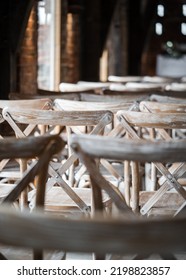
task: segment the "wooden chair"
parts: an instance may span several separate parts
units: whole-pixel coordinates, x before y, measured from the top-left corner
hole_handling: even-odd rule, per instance
[[[15,182],[13,187],[4,193],[2,193],[0,189],[2,199],[1,206],[4,204],[8,204],[8,209],[12,209],[12,205],[17,206],[13,208],[13,212],[24,210],[19,207],[16,202],[20,199],[21,194],[27,189],[31,188],[30,184],[34,185],[37,180],[36,193],[36,207],[43,208],[44,206],[45,194],[45,190],[48,172],[48,166],[51,159],[58,153],[62,150],[66,143],[57,135],[53,135],[51,136],[47,136],[29,137],[21,139],[18,139],[14,137],[9,137],[5,139],[0,139],[0,159],[19,159],[32,160],[32,164],[24,173],[21,178]],[[5,258],[0,252],[0,258],[3,259]],[[20,234],[20,238],[24,238],[24,236]],[[35,257],[38,256],[36,251]],[[15,220],[11,225],[15,224]],[[4,230],[1,228],[1,232]]]
[[[97,164],[97,159],[104,158],[108,159],[112,161],[115,160],[122,161],[126,160],[130,161],[147,162],[152,161],[158,163],[166,162],[170,163],[177,162],[185,162],[186,158],[185,155],[186,145],[186,140],[180,140],[176,142],[172,141],[162,141],[154,142],[146,140],[136,140],[131,139],[127,140],[103,136],[85,135],[80,136],[75,136],[72,138],[71,145],[86,166],[90,176],[93,190],[94,198],[95,208],[103,212],[103,208],[100,190],[105,190],[110,196],[112,201],[116,206],[119,212],[123,214],[123,217],[128,218],[135,227],[136,223],[136,218],[143,224],[144,219],[137,215],[136,216],[127,205],[123,196],[119,189],[104,178],[103,174],[101,173]],[[164,246],[163,243],[156,243],[156,248],[152,249],[146,234],[141,236],[141,241],[144,245],[144,249],[136,250],[136,253],[143,254],[145,250],[146,246],[150,246],[147,250],[158,253],[175,253],[175,251],[161,251],[161,246]],[[161,218],[159,221],[173,221],[176,219],[171,217],[164,219]],[[185,215],[185,203],[180,212],[179,215]],[[166,237],[169,233],[165,230],[162,234],[162,238]],[[118,213],[113,210],[112,215],[117,218]],[[146,222],[151,220],[153,218],[149,217]],[[112,217],[109,212],[109,218],[112,219]],[[140,231],[136,231],[137,236]],[[182,228],[185,228],[184,223]],[[126,226],[126,232],[127,230],[127,224]],[[153,235],[153,229],[151,234]],[[149,224],[150,227],[151,222]],[[154,235],[156,235],[155,231]]]
[[[72,127],[76,130],[77,127],[91,127],[91,133],[96,134],[102,133],[107,125],[112,122],[112,113],[109,111],[85,111],[81,112],[77,111],[63,111],[31,110],[8,108],[3,109],[3,117],[10,125],[17,136],[21,138],[26,136],[19,128],[19,124],[38,126],[39,125],[48,126],[46,131],[48,134],[56,132],[56,126],[61,128],[59,131],[67,142],[67,148],[68,146],[68,138],[65,129]],[[65,210],[68,212],[74,211],[88,214],[91,210],[91,188],[74,188],[76,178],[74,176],[74,172],[73,168],[74,164],[78,159],[76,155],[72,153],[68,154],[63,153],[56,158],[56,162],[51,162],[49,166],[49,175],[47,187],[45,206],[45,211],[53,211],[64,212]],[[29,194],[30,207],[35,207],[35,191]],[[105,198],[106,205],[109,198]],[[79,179],[78,176],[77,183],[78,185]]]
[[[1,100],[0,105],[1,118],[1,122],[0,126],[2,126],[6,129],[2,129],[3,133],[1,134],[1,138],[9,136],[14,136],[19,134],[21,130],[24,137],[30,135],[31,131],[33,134],[35,130],[35,126],[31,125],[27,127],[24,125],[17,125],[17,133],[11,130],[11,125],[7,124],[6,118],[3,117],[3,110],[6,110],[6,108],[13,108],[20,111],[23,107],[26,110],[35,109],[46,110],[50,110],[52,107],[52,101],[48,98],[43,98],[36,100]],[[20,178],[21,174],[27,169],[27,164],[26,160],[22,160],[22,159],[18,161],[16,160],[3,159],[0,163],[0,174],[1,178],[0,183],[1,189],[4,189],[5,192],[13,187],[12,185],[16,179]],[[23,198],[19,200],[22,206],[27,205],[27,194],[22,193]],[[37,134],[43,134],[43,127],[39,126],[41,127],[37,127]]]
[[[60,110],[64,111],[69,110],[81,111],[79,112],[88,111],[108,110],[113,113],[113,119],[112,124],[108,130],[104,132],[104,135],[108,135],[112,134],[117,135],[120,133],[120,128],[118,122],[118,121],[115,116],[118,111],[125,108],[127,110],[138,110],[138,103],[133,101],[127,102],[127,99],[114,101],[115,100],[109,101],[102,102],[104,101],[105,95],[103,95],[101,100],[100,102],[90,101],[77,101],[58,99],[54,100],[54,108],[56,108],[56,110]],[[112,173],[113,179],[113,180],[117,185],[119,181],[120,182],[122,176],[121,173],[120,169],[122,169],[122,165],[115,165],[115,167],[111,166],[107,161],[102,159],[101,162],[102,166],[106,173],[108,169],[109,170],[109,174]],[[76,174],[76,178],[81,177],[81,178],[86,180],[86,172],[84,175],[83,173],[82,167],[79,172]],[[73,133],[73,129],[72,127],[72,131]],[[70,139],[71,135],[69,135]],[[84,169],[85,173],[86,169]],[[107,97],[106,100],[108,100]]]
[[[167,132],[166,130],[179,129],[185,129],[186,125],[186,115],[183,113],[157,113],[137,112],[121,111],[117,113],[117,116],[123,126],[123,127],[130,137],[130,138],[139,139],[143,138],[150,139],[157,139],[157,141],[163,139],[166,141],[172,140],[171,136]],[[153,206],[168,190],[172,189],[177,191],[185,201],[186,197],[186,193],[184,188],[179,184],[178,180],[185,172],[185,163],[175,163],[168,167],[167,167],[161,163],[153,163],[154,167],[159,171],[161,175],[157,182],[155,179],[153,183],[154,187],[153,190],[157,190],[153,194],[151,198],[145,204],[141,209],[141,214],[147,214]],[[136,201],[138,201],[139,184],[133,185],[133,189],[136,196]],[[141,128],[145,129],[145,133],[137,132],[137,128]],[[154,133],[151,137],[149,133],[146,133],[150,127],[150,134],[153,130]],[[137,204],[133,198],[133,203]],[[156,188],[158,182],[158,191]],[[178,213],[181,209],[177,209]],[[173,212],[177,213],[176,210]]]

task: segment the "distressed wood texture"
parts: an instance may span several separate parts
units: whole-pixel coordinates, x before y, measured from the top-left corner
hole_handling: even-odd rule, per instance
[[[0,100],[0,108],[2,109],[6,107],[17,109],[16,108],[22,109],[20,108],[28,109],[26,108],[41,109],[48,109],[52,108],[52,102],[50,98],[41,98],[40,96],[40,99],[34,100]]]
[[[154,101],[166,103],[186,103],[186,98],[182,97],[182,98],[175,95],[174,97],[163,95],[152,94],[149,98],[150,101]]]
[[[77,111],[51,111],[45,110],[29,109],[31,110],[12,108],[5,108],[2,113],[5,119],[6,119],[7,115],[11,116],[16,122],[26,124],[35,124],[40,125],[38,124],[49,125],[74,126],[81,126],[82,124],[82,120],[84,121],[84,125],[90,126],[92,125],[96,125],[107,113],[111,120],[112,116],[111,112],[104,110],[106,111],[99,111],[99,115],[96,111],[85,111],[81,112]]]
[[[141,219],[126,220],[121,216],[115,218],[99,216],[91,219],[65,219],[61,217],[56,217],[37,212],[35,213],[18,212],[5,208],[0,207],[0,243],[39,250],[46,249],[59,249],[70,252],[86,252],[105,253],[134,254],[138,253],[142,254],[180,252],[186,251],[186,222],[185,217],[177,219],[145,220]]]
[[[171,129],[176,128],[186,128],[186,114],[180,113],[176,113],[172,114],[168,113],[164,113],[160,112],[161,113],[155,113],[141,112],[121,111],[117,113],[118,119],[122,119],[122,116],[124,116],[127,122],[134,126],[140,127],[157,128]]]
[[[71,143],[73,147],[75,142],[82,147],[83,151],[91,156],[94,156],[98,158],[106,158],[120,160],[133,160],[142,162],[159,161],[165,162],[186,161],[186,154],[185,156],[186,148],[186,139],[183,139],[175,141],[174,140],[165,142],[166,141],[152,141],[148,140],[122,139],[112,138],[108,136],[84,135],[79,136],[73,135]]]
[[[134,103],[131,101],[122,101],[122,100],[110,102],[98,102],[78,101],[68,100],[56,99],[54,102],[54,106],[58,109],[66,111],[70,110],[79,111],[98,110],[109,110],[115,113],[119,110],[126,109],[126,110],[130,108],[130,106]]]
[[[20,109],[24,108],[25,110],[28,109],[32,109],[30,108],[37,109],[43,109],[48,110],[52,108],[52,100],[48,98],[41,98],[41,97],[37,100],[4,100],[0,100],[0,123],[4,121],[4,119],[2,115],[2,110],[7,107],[16,109]]]
[[[139,105],[140,111],[145,112],[157,113],[161,112],[170,113],[186,113],[186,104],[178,103],[163,103],[148,101],[144,101],[140,102],[140,107]]]
[[[23,94],[16,92],[11,92],[9,95],[9,99],[12,100],[20,100],[24,99],[29,100],[35,99],[48,98],[52,100],[53,100],[57,98],[70,99],[75,100],[79,100],[80,98],[80,94],[78,93],[67,93],[67,94],[60,92],[44,91],[40,92],[39,90],[38,94],[33,95],[29,95]]]
[[[105,94],[103,95],[99,94],[83,93],[80,94],[80,99],[81,101],[96,102],[118,102],[118,100],[121,100],[123,102],[134,102],[136,101],[145,99],[145,97],[147,97],[142,94],[123,94],[118,92],[118,94]]]
[[[27,192],[29,184],[34,182],[35,179],[38,182],[36,192],[36,207],[44,207],[44,202],[46,185],[48,170],[49,163],[53,156],[60,152],[64,147],[65,143],[58,134],[53,136],[49,136],[31,137],[20,139],[15,138],[11,138],[0,140],[0,158],[5,159],[10,158],[33,159],[35,160],[29,168],[23,174],[19,181],[15,181],[14,187],[3,199],[2,204],[9,204],[9,207],[15,212],[10,205],[10,204],[15,202],[21,200],[23,196],[26,197]],[[42,252],[34,252],[34,258],[42,258]],[[20,210],[24,211],[22,203],[20,206]],[[1,253],[0,258],[6,259]]]
[[[118,111],[117,116],[124,129],[128,132],[131,138],[135,139],[139,139],[143,137],[143,135],[139,135],[136,131],[137,128],[153,128],[160,137],[166,141],[172,140],[171,135],[165,129],[169,128],[171,132],[175,129],[185,128],[186,122],[185,124],[186,117],[186,113],[162,113],[136,112]],[[157,168],[158,172],[160,172],[162,176],[158,181],[158,189],[155,193],[149,200],[141,209],[142,215],[147,214],[150,209],[165,192],[172,188],[176,189],[176,190],[186,201],[186,192],[184,188],[180,184],[177,179],[181,177],[185,172],[185,163],[173,163],[171,167],[164,166],[163,162],[156,162],[152,161],[153,166]],[[177,214],[184,207],[184,203],[181,208],[177,210]],[[155,135],[153,132],[153,138]],[[149,138],[149,135],[145,136]]]
[[[182,206],[179,208],[180,205],[177,205],[178,209],[178,213],[183,209],[186,198],[186,194],[184,189],[177,180],[185,171],[185,157],[186,141],[185,139],[174,141],[175,140],[169,141],[151,141],[136,139],[131,140],[119,139],[108,137],[95,137],[91,139],[92,136],[74,136],[71,145],[82,157],[92,177],[92,180],[96,182],[95,184],[98,188],[102,179],[99,170],[91,161],[91,159],[98,158],[103,158],[115,160],[125,160],[141,162],[153,162],[162,175],[160,179],[164,179],[160,185],[160,189],[154,193],[154,194],[141,209],[141,214],[146,214],[149,210],[162,196],[165,193],[171,188],[175,188],[178,193],[182,196],[183,200]],[[139,179],[138,182],[138,186],[135,186],[136,192],[133,189],[132,205],[136,204],[139,199]],[[162,163],[166,163],[164,162],[173,163],[170,169],[165,167]],[[179,164],[174,165],[175,162],[184,162]],[[137,176],[137,173],[133,174],[133,176]],[[111,199],[113,195],[109,193]],[[175,169],[173,173],[171,168]],[[101,185],[104,186],[104,180]],[[121,200],[118,196],[117,200]],[[97,177],[95,176],[97,171]]]
[[[58,126],[60,131],[65,129],[64,133],[68,143],[68,132],[73,126],[73,129],[78,130],[78,134],[80,132],[77,128],[77,126],[81,127],[85,132],[87,126],[91,128],[90,133],[97,134],[103,133],[106,126],[111,123],[113,119],[113,115],[111,111],[106,110],[102,111],[74,111],[70,110],[66,111],[39,110],[29,109],[30,110],[22,109],[10,108],[6,107],[3,111],[4,118],[10,125],[15,132],[18,137],[24,137],[26,136],[24,131],[20,130],[19,124],[27,124],[29,128],[31,125],[33,131],[33,126],[44,125],[49,126],[49,132],[47,129],[47,133],[49,133]],[[81,189],[74,188],[76,182],[75,179],[73,170],[74,168],[74,164],[78,158],[75,154],[71,153],[71,152],[67,144],[67,156],[65,157],[62,155],[61,159],[56,159],[57,169],[54,164],[55,163],[50,163],[48,173],[50,178],[49,187],[50,189],[51,187],[50,194],[53,190],[52,186],[56,185],[61,187],[66,193],[69,197],[69,205],[72,205],[72,201],[73,201],[77,209],[84,212],[90,212],[90,207],[88,206],[90,199],[91,193],[90,188],[86,188],[87,199],[88,203],[82,200]],[[63,202],[60,195],[60,188],[59,191],[59,196],[52,196],[56,199],[53,201],[54,205],[59,204],[61,205],[61,210],[63,207]],[[35,196],[30,204],[35,208]],[[51,208],[53,207],[51,204]]]
[[[18,139],[14,137],[8,137],[4,139],[0,139],[0,159],[5,159],[22,158],[29,159],[27,158],[37,157],[42,154],[48,143],[53,140],[56,141],[62,141],[62,139],[60,140],[59,136],[53,135],[49,135],[47,136],[45,135],[36,137],[32,136],[25,138]]]

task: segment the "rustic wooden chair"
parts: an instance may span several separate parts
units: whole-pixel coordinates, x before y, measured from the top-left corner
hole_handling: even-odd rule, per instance
[[[120,213],[126,218],[126,217],[132,221],[137,217],[138,221],[144,221],[139,215],[135,215],[127,205],[123,195],[117,187],[107,180],[101,172],[97,163],[97,159],[104,158],[111,160],[125,161],[123,160],[142,162],[147,162],[151,161],[156,162],[157,165],[163,162],[185,162],[186,158],[185,154],[186,148],[186,140],[170,141],[158,141],[158,142],[146,140],[121,139],[104,136],[84,135],[79,136],[75,135],[71,141],[71,145],[86,166],[90,176],[93,190],[95,210],[96,208],[103,212],[103,207],[100,190],[105,190],[108,194]],[[152,250],[157,253],[161,253],[161,246],[157,241],[156,245],[157,247]],[[119,212],[113,211],[111,216],[109,212],[109,218],[112,219],[112,215],[117,216]],[[147,237],[145,233],[144,234],[141,241],[144,245]],[[179,214],[180,216],[185,213],[185,204]],[[163,254],[176,252],[174,251],[165,250]],[[142,248],[135,253],[145,253]],[[162,237],[168,234],[165,229]],[[147,243],[152,254],[151,244]],[[168,219],[174,221],[174,217],[168,217]],[[138,236],[139,231],[135,232]],[[184,224],[182,228],[186,228]],[[146,248],[147,244],[143,247]],[[149,221],[150,218],[146,219]],[[126,229],[127,231],[127,224]]]
[[[51,99],[47,98],[41,98],[37,100],[1,100],[0,103],[1,120],[2,124],[0,124],[0,126],[4,125],[2,126],[6,129],[2,129],[3,133],[1,134],[1,138],[8,136],[14,136],[15,134],[3,116],[3,110],[7,108],[13,108],[17,110],[24,108],[27,110],[33,109],[48,110],[52,108],[52,103]],[[19,162],[16,161],[18,160],[11,161],[8,159],[3,159],[0,163],[0,175],[2,179],[0,180],[0,184],[1,188],[3,188],[5,192],[9,190],[8,189],[12,187],[12,183],[21,176],[21,173],[25,171],[27,167],[27,163],[26,160],[19,160]],[[24,136],[30,135],[31,131],[33,134],[35,130],[35,125],[30,125],[26,127],[22,125],[17,128],[22,131],[23,131]],[[22,199],[20,199],[20,203],[24,206],[24,204],[27,204],[27,194],[23,192],[22,195]],[[37,133],[43,134],[43,126],[42,128],[41,126],[37,128]],[[13,167],[17,166],[17,170]],[[12,173],[11,171],[12,168]]]
[[[99,102],[93,101],[77,101],[58,99],[54,100],[54,107],[55,109],[64,111],[67,110],[84,111],[89,110],[93,111],[102,110],[108,110],[112,112],[113,114],[113,119],[112,124],[108,130],[103,134],[107,135],[111,134],[115,136],[119,134],[120,134],[120,129],[121,129],[115,116],[116,116],[117,111],[118,111],[125,108],[127,110],[138,110],[138,104],[135,99],[128,101],[127,97],[123,97],[123,99],[115,101],[112,98],[109,102],[108,96],[103,95],[101,100],[99,98]],[[115,168],[108,163],[105,159],[102,159],[101,162],[102,165],[104,170],[109,170],[109,173],[112,173],[113,177],[113,181],[117,184],[121,181],[121,173],[120,169],[123,167],[119,165],[115,165]],[[76,178],[81,178],[86,180],[86,172],[83,177],[83,172],[87,171],[86,170],[81,168],[76,174]],[[106,96],[106,100],[105,102],[103,101]],[[72,134],[73,132],[73,127],[72,129]],[[89,95],[88,93],[87,96]]]
[[[56,126],[61,128],[60,129],[59,133],[61,133],[67,141],[67,148],[68,146],[68,138],[64,129],[72,127],[84,127],[89,126],[92,128],[91,133],[96,134],[102,133],[107,125],[112,122],[112,113],[109,111],[85,111],[81,112],[77,111],[63,111],[31,110],[8,108],[3,109],[3,117],[10,125],[17,136],[21,138],[26,136],[20,129],[19,126],[20,123],[26,125],[32,125],[36,126],[41,125],[48,127],[47,134],[56,133]],[[67,211],[79,212],[79,210],[84,213],[89,213],[91,210],[91,188],[82,188],[74,187],[76,178],[74,176],[74,170],[71,168],[78,159],[76,155],[72,153],[70,155],[63,153],[56,158],[56,162],[51,162],[49,166],[49,179],[47,184],[47,188],[45,206],[46,211]],[[32,191],[29,195],[30,207],[35,207],[35,191]],[[105,199],[107,204],[108,199]]]
[[[23,192],[30,187],[30,183],[35,184],[35,180],[37,181],[36,196],[36,207],[43,208],[44,206],[45,194],[45,190],[48,172],[48,166],[50,161],[54,156],[62,150],[66,143],[57,135],[52,135],[50,136],[26,137],[27,138],[18,139],[14,137],[8,137],[5,139],[0,139],[0,159],[17,159],[34,160],[29,168],[23,173],[22,177],[15,181],[14,186],[5,193],[2,193],[0,188],[1,196],[1,205],[8,204],[10,209],[12,206],[16,206],[13,211],[25,211],[19,207],[16,202],[19,201],[22,192]],[[19,238],[25,238],[22,234]],[[2,254],[0,254],[0,258],[4,258]],[[15,225],[15,221],[11,224]],[[4,228],[1,228],[1,233]]]
[[[117,112],[117,116],[124,128],[127,132],[130,138],[139,139],[143,138],[152,139],[157,139],[157,141],[161,139],[168,141],[172,139],[171,135],[165,130],[180,129],[185,129],[186,125],[186,117],[185,113],[156,113],[138,112],[122,111]],[[180,184],[177,179],[181,177],[185,172],[185,163],[175,163],[168,167],[165,166],[161,163],[157,163],[159,164],[153,162],[154,166],[162,175],[157,182],[154,179],[154,188],[155,192],[149,200],[145,203],[141,209],[141,214],[147,214],[156,202],[166,193],[171,189],[176,190],[181,196],[185,201],[186,197],[186,193],[184,188]],[[136,202],[135,204],[137,208],[138,197],[137,193],[139,193],[139,184],[133,185],[133,190],[136,195]],[[137,128],[141,128],[145,129],[145,132],[137,132]],[[153,128],[153,135],[146,133],[150,127],[150,133]],[[158,182],[158,191],[156,188]],[[181,208],[176,210],[179,212]],[[135,201],[133,198],[133,204]]]

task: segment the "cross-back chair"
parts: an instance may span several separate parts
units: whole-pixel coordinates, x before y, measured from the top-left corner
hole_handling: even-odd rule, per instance
[[[127,110],[138,110],[138,103],[136,97],[131,99],[131,97],[130,96],[129,100],[123,96],[123,99],[121,100],[114,101],[114,99],[108,101],[108,96],[103,95],[101,99],[101,102],[90,101],[77,101],[58,99],[54,100],[54,108],[57,110],[63,110],[61,111],[71,110],[80,111],[80,112],[88,110],[88,111],[93,110],[93,111],[104,110],[108,110],[112,112],[113,114],[113,119],[112,124],[107,131],[105,131],[104,135],[108,135],[112,134],[116,135],[120,133],[120,127],[116,118],[116,113],[120,110],[125,108]],[[115,182],[115,184],[119,184],[122,179],[121,170],[119,170],[123,167],[119,165],[112,166],[104,159],[102,159],[101,162],[102,165],[104,170],[109,170],[109,173],[112,173],[113,182]],[[86,170],[83,166],[76,175],[77,178],[86,178],[86,173],[83,177],[83,172],[87,171]],[[106,98],[105,102],[103,102],[105,96]],[[71,129],[73,133],[73,127]]]
[[[68,148],[68,137],[65,130],[72,126],[75,129],[77,127],[91,127],[91,133],[96,134],[102,133],[107,125],[112,122],[112,113],[109,111],[85,111],[81,112],[77,111],[59,111],[47,110],[30,110],[11,108],[6,107],[3,111],[3,117],[10,125],[17,136],[21,138],[26,136],[24,132],[19,127],[20,124],[37,126],[42,125],[47,127],[46,133],[56,133],[56,127],[60,129],[59,133],[66,139]],[[49,211],[69,211],[73,211],[87,213],[91,212],[91,188],[82,188],[74,187],[76,178],[75,179],[73,167],[71,171],[71,169],[78,160],[78,156],[72,153],[68,154],[64,152],[53,162],[49,164],[49,179],[47,183],[47,187],[45,208]],[[30,207],[35,207],[35,191],[32,191],[29,195]]]
[[[166,141],[172,140],[171,134],[167,132],[167,130],[178,129],[186,129],[186,117],[185,113],[157,113],[141,112],[123,111],[119,111],[117,114],[118,119],[129,136],[131,138],[136,139],[145,138],[160,141],[158,140],[162,139]],[[171,190],[176,190],[185,202],[186,198],[186,192],[184,188],[178,181],[179,178],[183,176],[186,170],[185,167],[185,163],[175,163],[170,165],[170,167],[166,166],[161,163],[154,163],[153,161],[153,166],[160,172],[161,176],[156,180],[157,176],[154,176],[153,187],[154,192],[151,197],[143,206],[140,210],[142,214],[147,214],[156,202],[166,193]],[[136,196],[137,202],[139,198],[137,194],[139,193],[139,182],[132,188]],[[178,207],[177,211],[179,212],[181,208]],[[139,127],[140,131],[137,131]],[[140,129],[146,129],[143,131]],[[151,134],[153,130],[153,134]]]
[[[44,110],[48,110],[52,108],[52,103],[51,99],[47,98],[43,98],[36,100],[0,100],[0,108],[1,120],[3,127],[6,129],[2,129],[3,133],[1,134],[1,138],[9,136],[14,136],[17,132],[12,131],[11,125],[7,124],[6,117],[3,116],[3,111],[7,108],[13,108],[17,110],[22,110],[20,109],[25,108],[25,110],[36,109]],[[17,160],[2,159],[0,163],[0,174],[1,178],[0,184],[1,188],[3,188],[5,192],[12,188],[12,183],[21,176],[21,174],[27,169],[27,164],[26,160],[21,159],[18,163]],[[34,125],[30,125],[26,127],[23,125],[18,126],[17,131],[23,131],[24,136],[30,135],[31,132],[34,133],[35,127]],[[24,206],[27,202],[27,193],[21,193],[22,199],[20,199],[20,203]],[[37,127],[37,134],[43,134],[43,127],[39,126],[41,127]]]
[[[186,158],[185,154],[186,148],[186,140],[170,141],[156,141],[136,139],[122,139],[105,136],[83,135],[79,136],[77,135],[72,137],[71,144],[72,148],[74,149],[86,166],[91,180],[91,185],[93,189],[94,199],[94,205],[96,210],[102,211],[104,210],[101,197],[101,189],[106,191],[117,208],[117,212],[114,208],[112,214],[109,213],[103,217],[111,219],[114,217],[118,217],[122,212],[123,217],[127,218],[133,225],[133,230],[138,223],[142,226],[144,221],[149,222],[149,228],[153,219],[151,216],[146,219],[146,217],[135,214],[127,204],[124,197],[118,188],[105,178],[97,164],[97,159],[104,158],[111,160],[125,161],[150,162],[152,161],[160,164],[166,162],[170,163],[177,162],[185,162]],[[155,227],[152,226],[152,233],[143,231],[145,232],[141,236],[140,229],[129,233],[126,225],[126,232],[133,237],[129,240],[127,248],[130,250],[130,246],[134,247],[134,251],[132,252],[141,255],[145,253],[158,253],[162,254],[162,257],[174,258],[173,254],[177,251],[170,249],[171,244],[163,241],[161,242],[157,236],[156,246],[152,248],[156,244],[151,245],[151,237],[159,234],[159,229],[155,230]],[[159,222],[162,223],[162,240],[169,234],[164,227],[168,221],[173,222],[180,216],[185,215],[185,208],[184,206],[177,217],[155,217],[160,218]],[[138,247],[139,242],[144,245],[142,249]],[[139,237],[138,243],[134,235],[135,235]],[[186,225],[182,223],[183,229],[185,229]],[[165,243],[168,244],[166,248],[164,247]],[[177,236],[175,227],[175,237]],[[176,239],[174,244],[176,247]],[[136,245],[136,252],[135,252],[135,243]],[[163,251],[161,246],[164,246]]]
[[[46,183],[48,172],[48,166],[51,159],[65,147],[65,143],[60,136],[56,135],[47,135],[49,136],[28,137],[20,139],[13,137],[8,137],[5,139],[0,139],[0,159],[24,159],[28,161],[32,160],[32,164],[30,166],[22,175],[19,179],[15,181],[13,187],[7,191],[3,193],[0,187],[1,199],[1,206],[7,203],[7,209],[13,208],[13,212],[20,211],[18,212],[26,210],[21,208],[17,204],[20,198],[22,192],[30,188],[30,184],[35,184],[35,180],[37,180],[36,193],[36,208],[44,208]],[[0,252],[0,258],[3,259],[5,258]],[[35,257],[38,258],[38,254],[36,251]],[[12,224],[14,228],[16,222],[14,222]],[[0,228],[0,232],[2,232],[4,228]],[[24,238],[24,236],[20,234],[20,238]]]

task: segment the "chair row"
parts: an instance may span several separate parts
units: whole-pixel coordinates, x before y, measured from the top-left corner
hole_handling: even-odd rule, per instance
[[[71,147],[85,165],[90,176],[93,193],[94,215],[81,217],[66,217],[53,214],[44,214],[43,209],[46,197],[44,195],[46,189],[47,175],[47,168],[51,159],[62,151],[65,146],[65,141],[59,136],[45,136],[36,137],[29,137],[21,139],[12,138],[0,140],[0,159],[19,158],[25,159],[32,158],[38,158],[34,164],[23,176],[12,191],[4,199],[0,206],[0,240],[1,244],[9,245],[33,250],[35,259],[42,259],[44,250],[62,250],[66,252],[88,252],[98,256],[107,257],[111,254],[117,254],[121,255],[132,254],[134,258],[145,257],[152,254],[159,254],[163,258],[175,259],[177,255],[185,253],[186,220],[185,211],[185,206],[175,218],[163,218],[159,219],[151,217],[147,219],[134,213],[126,203],[125,198],[116,186],[112,185],[100,171],[98,167],[98,163],[101,158],[120,161],[157,162],[164,162],[168,163],[181,162],[185,162],[186,139],[182,139],[177,141],[162,141],[154,142],[147,140],[134,140],[112,138],[107,136],[89,135],[74,135],[71,139]],[[28,187],[28,183],[34,181],[35,176],[39,176],[37,188],[37,203],[34,211],[31,212],[12,209],[11,204],[15,202],[21,192]],[[105,208],[102,197],[103,192],[107,193],[111,200],[116,207],[112,212],[105,211]],[[172,181],[169,176],[166,179],[171,186]]]

